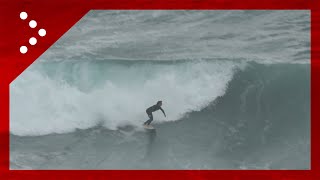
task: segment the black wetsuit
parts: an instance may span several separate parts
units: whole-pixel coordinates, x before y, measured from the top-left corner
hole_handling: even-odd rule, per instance
[[[152,112],[156,111],[160,109],[164,114],[165,116],[165,113],[163,109],[162,110],[161,106],[156,104],[157,105],[154,105],[146,109],[146,112],[149,118],[149,120],[148,120],[143,124],[146,125],[151,125],[149,124],[153,121],[153,117]]]

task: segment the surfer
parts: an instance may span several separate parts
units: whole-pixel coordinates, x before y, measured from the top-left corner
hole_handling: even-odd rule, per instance
[[[166,115],[164,111],[161,107],[162,105],[162,101],[158,101],[157,104],[150,107],[146,109],[146,112],[149,118],[149,120],[148,120],[143,124],[146,125],[151,125],[149,124],[153,121],[153,117],[152,112],[156,111],[160,109],[163,113],[166,118]]]

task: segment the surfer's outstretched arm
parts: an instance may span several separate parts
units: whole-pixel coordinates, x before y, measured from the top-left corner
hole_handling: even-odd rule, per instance
[[[166,115],[163,109],[160,107],[160,109],[163,113],[166,118]]]

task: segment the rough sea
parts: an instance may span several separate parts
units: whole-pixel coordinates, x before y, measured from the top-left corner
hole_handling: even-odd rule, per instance
[[[10,85],[10,169],[17,169],[310,169],[310,11],[215,11],[99,11],[95,10],[87,14],[14,81]],[[167,118],[159,111],[153,113],[155,131],[145,130],[141,124],[148,119],[145,109],[154,104],[161,99]]]

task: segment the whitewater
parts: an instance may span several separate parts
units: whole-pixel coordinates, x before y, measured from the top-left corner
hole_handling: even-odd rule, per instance
[[[90,11],[47,51],[10,84],[10,160],[12,169],[187,169],[309,169],[310,158],[310,11]],[[148,118],[144,110],[162,99],[167,118],[163,117],[162,112],[155,112],[153,124],[158,131],[154,134],[145,131],[141,125]]]

